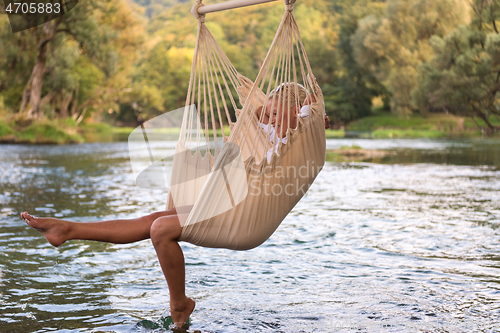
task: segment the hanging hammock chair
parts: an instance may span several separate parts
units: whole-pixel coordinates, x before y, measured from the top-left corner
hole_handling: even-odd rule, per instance
[[[173,161],[171,180],[166,209],[176,208],[182,228],[180,240],[206,247],[247,250],[258,246],[268,239],[309,188],[325,162],[324,102],[321,91],[312,73],[293,13],[294,0],[285,0],[286,10],[265,60],[254,83],[238,73],[210,32],[205,24],[205,14],[200,14],[203,4],[199,0],[191,11],[198,20],[198,33],[182,126]],[[308,93],[315,97],[308,116],[298,118],[297,128],[288,128],[286,135],[272,138],[269,132],[272,126],[262,126],[264,112],[258,113],[273,94],[277,96],[277,92],[291,82],[300,83]],[[297,86],[292,84],[287,97],[278,97],[280,103],[289,106],[298,101]],[[230,128],[230,135],[225,135],[223,127]]]

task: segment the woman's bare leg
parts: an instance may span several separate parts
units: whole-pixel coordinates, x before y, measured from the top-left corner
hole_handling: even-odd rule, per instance
[[[176,209],[172,209],[165,211],[157,212],[137,218],[131,219],[123,219],[83,223],[74,222],[52,218],[44,218],[34,217],[25,212],[21,214],[26,223],[43,234],[50,244],[57,247],[64,243],[65,241],[73,239],[91,240],[114,243],[130,243],[150,238],[150,231],[152,223],[159,217],[176,214]]]
[[[183,252],[178,242],[182,229],[177,215],[170,215],[161,217],[155,220],[151,227],[150,235],[158,257],[162,270],[167,281],[170,294],[170,304],[172,320],[176,326],[182,327],[195,307],[195,301],[185,295],[185,269]]]
[[[175,208],[166,211],[158,212],[138,218],[125,220],[113,220],[98,222],[81,223],[51,218],[42,218],[34,217],[25,212],[21,214],[26,223],[42,233],[52,246],[58,246],[71,239],[78,239],[91,240],[115,243],[129,243],[151,238],[170,291],[171,316],[175,324],[180,327],[185,323],[195,307],[195,302],[185,295],[185,275],[184,258],[182,250],[177,242],[182,230]],[[190,207],[181,207],[179,211],[189,211]]]

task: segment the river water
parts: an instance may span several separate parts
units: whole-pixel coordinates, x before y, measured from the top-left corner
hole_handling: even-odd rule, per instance
[[[500,140],[374,140],[346,139],[327,141],[328,148],[357,145],[367,149],[389,149],[391,155],[373,160],[344,163],[328,162],[309,191],[287,217],[272,237],[258,248],[244,252],[196,247],[190,244],[182,244],[186,259],[187,294],[197,301],[190,332],[404,332],[500,332]],[[168,308],[168,291],[150,240],[125,245],[117,245],[86,241],[71,241],[58,248],[51,247],[39,233],[26,226],[18,214],[24,210],[40,216],[54,216],[83,222],[115,218],[130,218],[164,208],[166,191],[141,189],[134,184],[126,142],[58,146],[0,145],[0,332],[162,332],[137,325],[142,319],[157,320]]]

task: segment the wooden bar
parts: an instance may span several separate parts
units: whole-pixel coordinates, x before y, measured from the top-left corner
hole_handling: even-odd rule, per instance
[[[209,5],[199,7],[198,12],[201,15],[208,13],[243,7],[260,4],[276,1],[278,0],[233,0],[225,2]]]

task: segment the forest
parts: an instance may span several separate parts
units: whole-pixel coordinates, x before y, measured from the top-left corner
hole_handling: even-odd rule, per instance
[[[334,128],[339,128],[380,111],[390,113],[403,120],[415,115],[450,114],[470,119],[487,134],[500,131],[500,0],[297,0],[294,11],[313,71],[323,91],[326,109]],[[103,122],[118,126],[136,126],[148,119],[182,106],[185,101],[196,37],[197,21],[189,12],[195,0],[81,0],[75,8],[63,16],[34,28],[13,33],[3,6],[0,15],[0,138],[17,126],[27,126],[34,121],[49,120],[76,126],[90,122]],[[206,15],[206,24],[240,73],[250,78],[255,77],[270,45],[284,9],[282,1]]]

